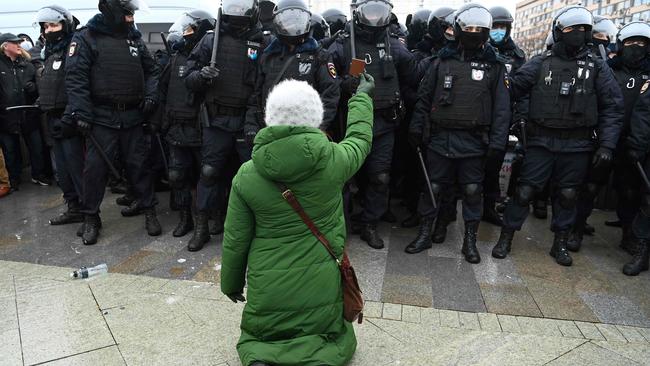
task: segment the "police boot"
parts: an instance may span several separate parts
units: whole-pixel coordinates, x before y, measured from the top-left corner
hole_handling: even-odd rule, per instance
[[[443,243],[446,239],[447,232],[447,228],[449,224],[449,222],[443,219],[439,216],[437,220],[435,225],[434,230],[432,237],[432,242],[438,244]]]
[[[97,243],[98,238],[101,226],[101,221],[98,214],[92,215],[85,215],[84,220],[83,228],[82,239],[84,245],[92,245]]]
[[[196,224],[193,236],[190,240],[188,244],[188,250],[192,252],[198,251],[202,249],[204,245],[209,241],[210,237],[209,229],[208,224],[208,214],[204,212],[198,212],[196,219]]]
[[[503,227],[501,231],[500,236],[497,243],[494,247],[492,251],[492,257],[499,259],[503,259],[507,257],[511,250],[512,242],[514,236],[515,230],[509,228]]]
[[[411,215],[401,222],[401,226],[404,228],[410,228],[418,226],[420,223],[420,218],[419,214],[416,213]]]
[[[547,211],[547,202],[542,200],[536,200],[533,205],[533,214],[536,218],[541,219],[547,219],[548,214]]]
[[[584,225],[576,222],[569,236],[567,243],[567,249],[572,252],[577,252],[580,250],[583,240],[584,232],[585,230]]]
[[[129,194],[124,194],[126,195],[117,198],[115,202],[116,202],[117,205],[122,206],[127,206],[125,207],[131,206],[136,199],[132,196]]]
[[[80,208],[80,204],[76,201],[68,202],[68,206],[67,211],[62,213],[58,216],[49,220],[50,225],[56,226],[57,225],[64,225],[74,223],[79,223],[84,222],[84,215],[79,212]]]
[[[364,224],[361,230],[360,238],[364,241],[371,247],[375,249],[380,249],[384,248],[384,243],[382,239],[377,232],[377,228],[376,224]]]
[[[143,209],[145,217],[145,227],[147,232],[149,236],[157,236],[161,235],[162,229],[160,224],[157,218],[156,210],[152,206],[152,208]]]
[[[483,210],[482,221],[490,223],[497,226],[502,226],[503,222],[496,210],[496,200],[492,198],[484,198],[484,206]]]
[[[146,210],[141,207],[140,206],[140,201],[136,200],[137,201],[133,201],[131,205],[121,210],[121,215],[124,217],[132,217],[140,215]]]
[[[623,269],[623,273],[628,276],[635,276],[639,274],[644,271],[648,271],[649,267],[649,255],[650,249],[649,247],[650,243],[646,240],[639,240],[637,250],[632,261],[624,265]]]
[[[184,236],[191,231],[194,227],[194,222],[192,216],[192,212],[190,207],[182,207],[179,213],[180,220],[176,228],[174,229],[173,234],[174,237],[180,237]]]
[[[563,266],[572,266],[572,259],[567,249],[567,243],[569,236],[569,230],[564,230],[555,232],[555,235],[553,245],[549,254],[556,259],[557,263]]]
[[[83,236],[85,229],[85,221],[84,219],[84,223],[82,223],[77,230],[76,235],[76,236],[81,237]],[[99,227],[101,230],[102,226],[102,222],[100,217],[99,219]]]
[[[462,249],[462,253],[465,257],[465,260],[470,263],[475,264],[480,263],[481,260],[480,255],[476,246],[477,238],[477,234],[480,221],[470,221],[465,223],[465,231]]]
[[[224,221],[223,217],[221,213],[217,213],[214,217],[213,221],[209,228],[209,233],[212,235],[218,235],[223,233],[224,231]]]
[[[432,247],[432,243],[431,240],[434,217],[424,217],[421,221],[418,235],[405,249],[405,253],[413,254],[421,252]]]
[[[632,233],[632,224],[622,224],[622,238],[619,247],[629,254],[634,255],[636,251],[637,242],[634,237]]]

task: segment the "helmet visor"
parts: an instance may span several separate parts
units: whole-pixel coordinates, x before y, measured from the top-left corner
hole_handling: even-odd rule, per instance
[[[360,5],[357,9],[358,19],[361,24],[373,27],[384,27],[390,24],[392,5],[383,1],[369,1]]]
[[[56,23],[63,22],[67,20],[64,14],[59,11],[48,7],[46,7],[39,10],[36,15],[34,26],[40,26],[40,23]]]
[[[650,24],[643,22],[632,22],[623,27],[618,33],[618,38],[620,41],[624,41],[629,38],[634,37],[645,37],[650,39]]]
[[[278,35],[294,37],[303,35],[309,33],[310,27],[311,14],[303,9],[297,8],[288,8],[281,11],[274,16],[273,22],[275,26],[276,32]]]
[[[607,19],[603,19],[598,22],[594,24],[593,31],[594,34],[599,33],[605,34],[607,36],[610,43],[616,43],[616,35],[618,31],[615,25],[611,20]]]
[[[183,13],[177,20],[169,29],[169,33],[176,33],[185,34],[196,22],[198,20],[191,16],[187,13]]]
[[[222,0],[222,14],[229,16],[244,16],[249,17],[253,16],[255,5],[255,0]]]
[[[593,26],[593,17],[591,13],[586,9],[582,7],[572,7],[565,10],[557,16],[556,21],[556,26],[561,30],[568,27],[573,26],[582,25]]]
[[[482,7],[472,7],[457,14],[455,22],[462,30],[470,29],[468,28],[473,27],[492,29],[492,17],[489,11]]]
[[[145,0],[120,0],[119,2],[121,7],[128,12],[134,14],[136,10],[137,11],[149,12],[149,7]]]

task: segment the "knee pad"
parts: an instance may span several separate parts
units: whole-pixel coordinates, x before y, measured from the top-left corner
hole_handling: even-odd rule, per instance
[[[201,181],[205,186],[209,187],[214,186],[218,182],[218,178],[219,178],[217,169],[213,166],[209,165],[206,164],[201,167]]]
[[[463,186],[463,199],[467,204],[472,205],[480,204],[482,196],[483,188],[481,184],[475,184],[468,184]]]
[[[379,173],[371,176],[370,177],[370,184],[376,186],[378,191],[381,192],[387,192],[389,189],[390,180],[390,176],[389,173]]]
[[[534,198],[535,194],[535,190],[532,186],[524,185],[520,185],[517,189],[515,196],[515,203],[522,207],[527,207]]]
[[[184,170],[178,169],[169,169],[168,175],[169,179],[170,186],[175,189],[182,189],[184,185],[185,181],[185,177]]]
[[[562,208],[567,209],[571,209],[575,207],[577,199],[577,190],[574,188],[563,188],[559,190],[559,203]]]

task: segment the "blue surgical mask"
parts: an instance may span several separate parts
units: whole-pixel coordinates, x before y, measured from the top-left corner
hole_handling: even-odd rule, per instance
[[[504,41],[506,34],[506,30],[502,29],[492,29],[494,30],[490,30],[490,38],[496,43],[500,43]]]

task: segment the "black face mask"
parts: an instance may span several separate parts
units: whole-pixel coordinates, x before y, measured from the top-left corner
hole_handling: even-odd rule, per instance
[[[647,47],[644,47],[636,45],[632,45],[628,46],[624,46],[622,52],[622,59],[625,65],[629,67],[633,67],[637,66],[646,58],[648,53],[647,51]]]
[[[562,33],[562,42],[566,45],[568,50],[576,51],[582,48],[586,43],[585,31],[577,30],[573,30],[567,33]]]
[[[474,51],[480,49],[482,45],[486,42],[486,36],[484,32],[475,33],[471,32],[461,32],[458,38],[460,43],[465,50],[470,51]]]
[[[60,31],[46,33],[45,32],[44,37],[47,43],[51,45],[54,44],[60,40],[65,36],[65,32],[62,30],[58,30]]]
[[[434,48],[437,50],[441,49],[447,41],[444,35],[444,31],[439,22],[432,22],[433,24],[429,28],[429,35],[433,42]]]

